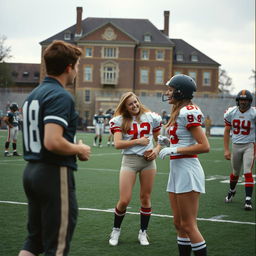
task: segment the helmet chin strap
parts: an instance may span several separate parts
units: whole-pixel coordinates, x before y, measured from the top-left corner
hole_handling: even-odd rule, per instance
[[[166,94],[162,94],[162,102],[164,102],[169,101],[169,99],[167,95]]]

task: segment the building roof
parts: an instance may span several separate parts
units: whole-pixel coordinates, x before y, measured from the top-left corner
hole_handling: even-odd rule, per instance
[[[40,64],[24,63],[8,63],[11,72],[12,78],[15,83],[27,83],[25,84],[34,83],[39,83],[40,75]]]
[[[88,34],[102,27],[107,24],[111,24],[123,32],[130,36],[140,44],[143,45],[158,45],[165,46],[169,47],[174,46],[173,42],[163,33],[158,29],[147,19],[135,19],[113,18],[99,18],[89,17],[81,21],[82,34],[81,38],[85,37]],[[62,40],[73,43],[79,41],[75,37],[76,24],[72,26],[39,43],[42,44],[48,44],[54,40]],[[64,40],[64,35],[67,31],[71,33],[71,40]],[[151,35],[151,42],[144,42],[144,34]]]
[[[173,64],[180,64],[199,65],[197,64],[204,65],[210,65],[219,66],[221,65],[200,51],[181,39],[171,39],[171,41],[175,44],[174,48],[173,57]],[[177,54],[182,54],[183,56],[183,61],[178,61],[176,57],[177,57]],[[198,61],[192,61],[191,57],[192,55],[196,55],[198,57]]]

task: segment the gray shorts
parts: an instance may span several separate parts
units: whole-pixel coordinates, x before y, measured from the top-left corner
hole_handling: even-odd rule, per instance
[[[239,176],[241,171],[242,170],[243,170],[243,174],[250,173],[252,172],[252,170],[255,158],[255,143],[247,143],[245,144],[233,144],[232,146],[231,165],[232,163],[233,173],[234,175]]]
[[[156,170],[156,164],[155,160],[149,161],[145,160],[143,156],[141,156],[133,154],[127,155],[129,154],[125,154],[122,158],[121,168],[120,171],[129,171],[140,172],[146,170]]]

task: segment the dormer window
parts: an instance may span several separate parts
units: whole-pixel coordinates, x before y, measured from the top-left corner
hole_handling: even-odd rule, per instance
[[[179,61],[184,61],[184,57],[183,53],[177,53],[176,56],[176,60]]]
[[[191,61],[194,62],[198,62],[198,56],[194,54],[192,55],[191,56]]]
[[[41,74],[37,71],[35,72],[34,73],[34,79],[38,79],[40,75]]]
[[[27,78],[29,76],[29,72],[24,71],[23,73],[23,77]]]
[[[71,40],[71,33],[69,32],[65,32],[64,35],[64,40]]]
[[[12,71],[12,75],[13,77],[17,77],[18,76],[18,72],[16,71]]]
[[[144,33],[144,42],[151,42],[152,36],[150,34],[146,33],[145,35]]]

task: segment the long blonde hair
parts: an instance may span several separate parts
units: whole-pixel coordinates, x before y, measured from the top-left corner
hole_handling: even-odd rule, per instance
[[[140,106],[140,110],[137,116],[136,115],[136,120],[139,124],[141,115],[145,113],[145,112],[149,112],[150,110],[142,104],[138,97],[132,92],[127,92],[122,95],[119,103],[114,113],[114,116],[119,116],[120,114],[123,118],[122,125],[121,124],[122,133],[125,134],[131,128],[131,124],[133,120],[133,116],[131,116],[127,109],[125,105],[128,98],[132,97],[132,96],[136,97],[137,101],[138,101]]]
[[[182,107],[183,108],[185,106],[189,105],[193,105],[192,101],[187,99],[182,99],[184,100],[180,100],[175,104],[173,104],[171,111],[171,116],[168,122],[165,126],[166,127],[168,127],[175,124],[177,118]]]

